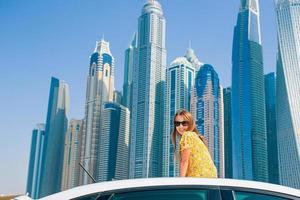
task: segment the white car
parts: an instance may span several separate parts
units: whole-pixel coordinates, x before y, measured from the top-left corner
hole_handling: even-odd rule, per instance
[[[295,189],[278,185],[259,182],[229,179],[214,179],[192,178],[150,178],[146,179],[136,179],[104,182],[81,186],[42,198],[42,200],[61,200],[65,199],[84,200],[155,200],[175,200],[179,199],[186,200],[287,200],[300,200],[300,190]]]

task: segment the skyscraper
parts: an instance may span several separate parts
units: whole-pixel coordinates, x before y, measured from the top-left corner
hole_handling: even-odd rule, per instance
[[[279,184],[279,179],[278,152],[276,122],[276,83],[275,72],[267,74],[264,76],[265,82],[265,96],[266,118],[267,134],[268,156],[268,162],[269,182],[272,183]]]
[[[134,70],[134,66],[136,62],[137,56],[137,33],[135,33],[131,43],[128,49],[126,49],[125,54],[124,74],[123,93],[122,104],[130,110],[131,110],[132,102],[132,86]]]
[[[83,125],[83,130],[81,152],[81,163],[86,170],[97,180],[97,157],[99,149],[98,147],[99,143],[100,132],[101,122],[101,114],[103,103],[106,101],[113,101],[114,85],[114,59],[110,51],[109,43],[102,39],[99,43],[98,41],[94,52],[90,58],[90,65],[89,72],[87,80],[86,103],[85,108],[85,115]],[[85,184],[92,183],[92,181],[88,174],[81,170],[80,183]]]
[[[268,181],[267,145],[266,136],[266,126],[264,86],[263,61],[261,41],[259,13],[259,5],[258,0],[241,0],[241,5],[239,11],[236,25],[234,31],[232,57],[232,121],[233,153],[233,177],[237,179],[242,179],[262,181]]]
[[[75,187],[79,185],[79,171],[82,170],[79,165],[80,159],[81,136],[82,134],[82,120],[78,120],[72,119],[69,124],[68,130],[65,137],[64,154],[63,176],[61,189],[66,190]]]
[[[69,102],[69,87],[65,82],[58,79],[52,77],[51,82],[47,116],[45,134],[44,142],[43,147],[43,152],[41,164],[41,182],[39,190],[39,198],[61,191],[61,184],[63,167],[64,147],[64,142],[65,136],[67,129],[68,124]]]
[[[224,177],[224,134],[223,101],[223,90],[219,83],[218,75],[215,71],[211,65],[204,64],[197,73],[195,80],[195,90],[193,98],[195,98],[196,106],[196,112],[193,113],[198,131],[204,136],[208,143],[208,148],[218,171],[218,177]]]
[[[233,178],[232,159],[232,134],[231,111],[231,87],[228,87],[223,89],[223,93],[224,113],[224,146],[225,166],[225,178]]]
[[[45,132],[45,124],[38,124],[36,130],[35,128],[32,132],[32,137],[31,144],[30,157],[28,171],[27,184],[26,191],[31,198],[33,199],[37,199],[38,197],[38,193],[40,185],[41,171],[41,165],[43,144]]]
[[[278,48],[277,69],[277,109],[276,107],[277,115],[277,128],[279,155],[280,177],[281,184],[300,189],[300,101],[299,97],[300,87],[300,10],[300,0],[275,0],[276,11],[277,15]]]
[[[163,134],[163,176],[169,177],[174,177],[179,175],[179,165],[174,163],[174,150],[173,146],[171,142],[171,133],[173,129],[173,118],[177,110],[182,109],[190,110],[190,104],[191,90],[194,84],[195,74],[195,69],[192,63],[188,61],[186,57],[178,57],[172,62],[170,66],[167,70],[166,93],[165,118],[165,126]]]
[[[99,145],[101,146],[98,157],[99,161],[98,168],[99,172],[98,181],[107,181],[115,179],[128,179],[129,165],[129,124],[130,114],[129,109],[117,103],[113,102],[105,102],[103,106],[102,121],[101,133],[100,137],[100,141]]]
[[[116,89],[113,93],[113,102],[116,102],[120,104],[122,103],[122,92],[117,90]]]
[[[195,68],[196,72],[198,71],[203,64],[204,63],[200,62],[198,58],[194,52],[194,50],[190,47],[189,47],[184,57],[192,64],[193,68]]]
[[[138,24],[138,61],[133,83],[133,99],[131,131],[131,151],[130,178],[146,177],[156,177],[162,175],[162,135],[164,124],[164,120],[163,116],[164,112],[164,96],[166,64],[165,33],[165,20],[161,6],[156,0],[150,0],[144,5]]]

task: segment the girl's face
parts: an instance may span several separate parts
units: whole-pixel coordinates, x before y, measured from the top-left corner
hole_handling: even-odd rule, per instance
[[[175,119],[174,125],[176,128],[177,132],[181,135],[186,131],[187,131],[189,124],[189,122],[182,117],[184,116],[178,115],[177,115]]]

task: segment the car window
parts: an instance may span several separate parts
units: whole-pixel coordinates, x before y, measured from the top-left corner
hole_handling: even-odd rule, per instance
[[[194,189],[182,189],[178,190],[174,189],[170,189],[166,190],[154,190],[138,191],[119,193],[114,193],[109,195],[107,194],[93,194],[75,198],[72,200],[140,200],[138,199],[147,200],[219,200],[221,199],[219,190],[215,189],[204,190]]]
[[[111,199],[111,195],[103,195],[100,193],[95,193],[97,194],[93,194],[79,197],[72,199],[73,200],[107,200]]]
[[[131,192],[116,194],[112,196],[111,200],[141,200],[139,199],[146,200],[198,200],[219,200],[219,191],[217,190],[190,190],[192,189],[186,190],[179,190],[172,189],[168,190],[155,190],[147,191]]]
[[[242,192],[236,191],[234,192],[235,198],[237,200],[289,200],[286,198],[274,196],[270,194],[260,194],[252,192]]]

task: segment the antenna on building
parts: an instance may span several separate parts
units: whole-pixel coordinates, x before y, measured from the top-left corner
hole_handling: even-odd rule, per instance
[[[191,49],[191,40],[189,40],[189,49]]]
[[[102,33],[102,39],[100,39],[104,41],[104,33]]]
[[[96,184],[96,181],[92,175],[86,170],[80,162],[79,163],[80,167],[84,170],[84,173],[85,171],[92,180],[94,184],[95,182]]]

